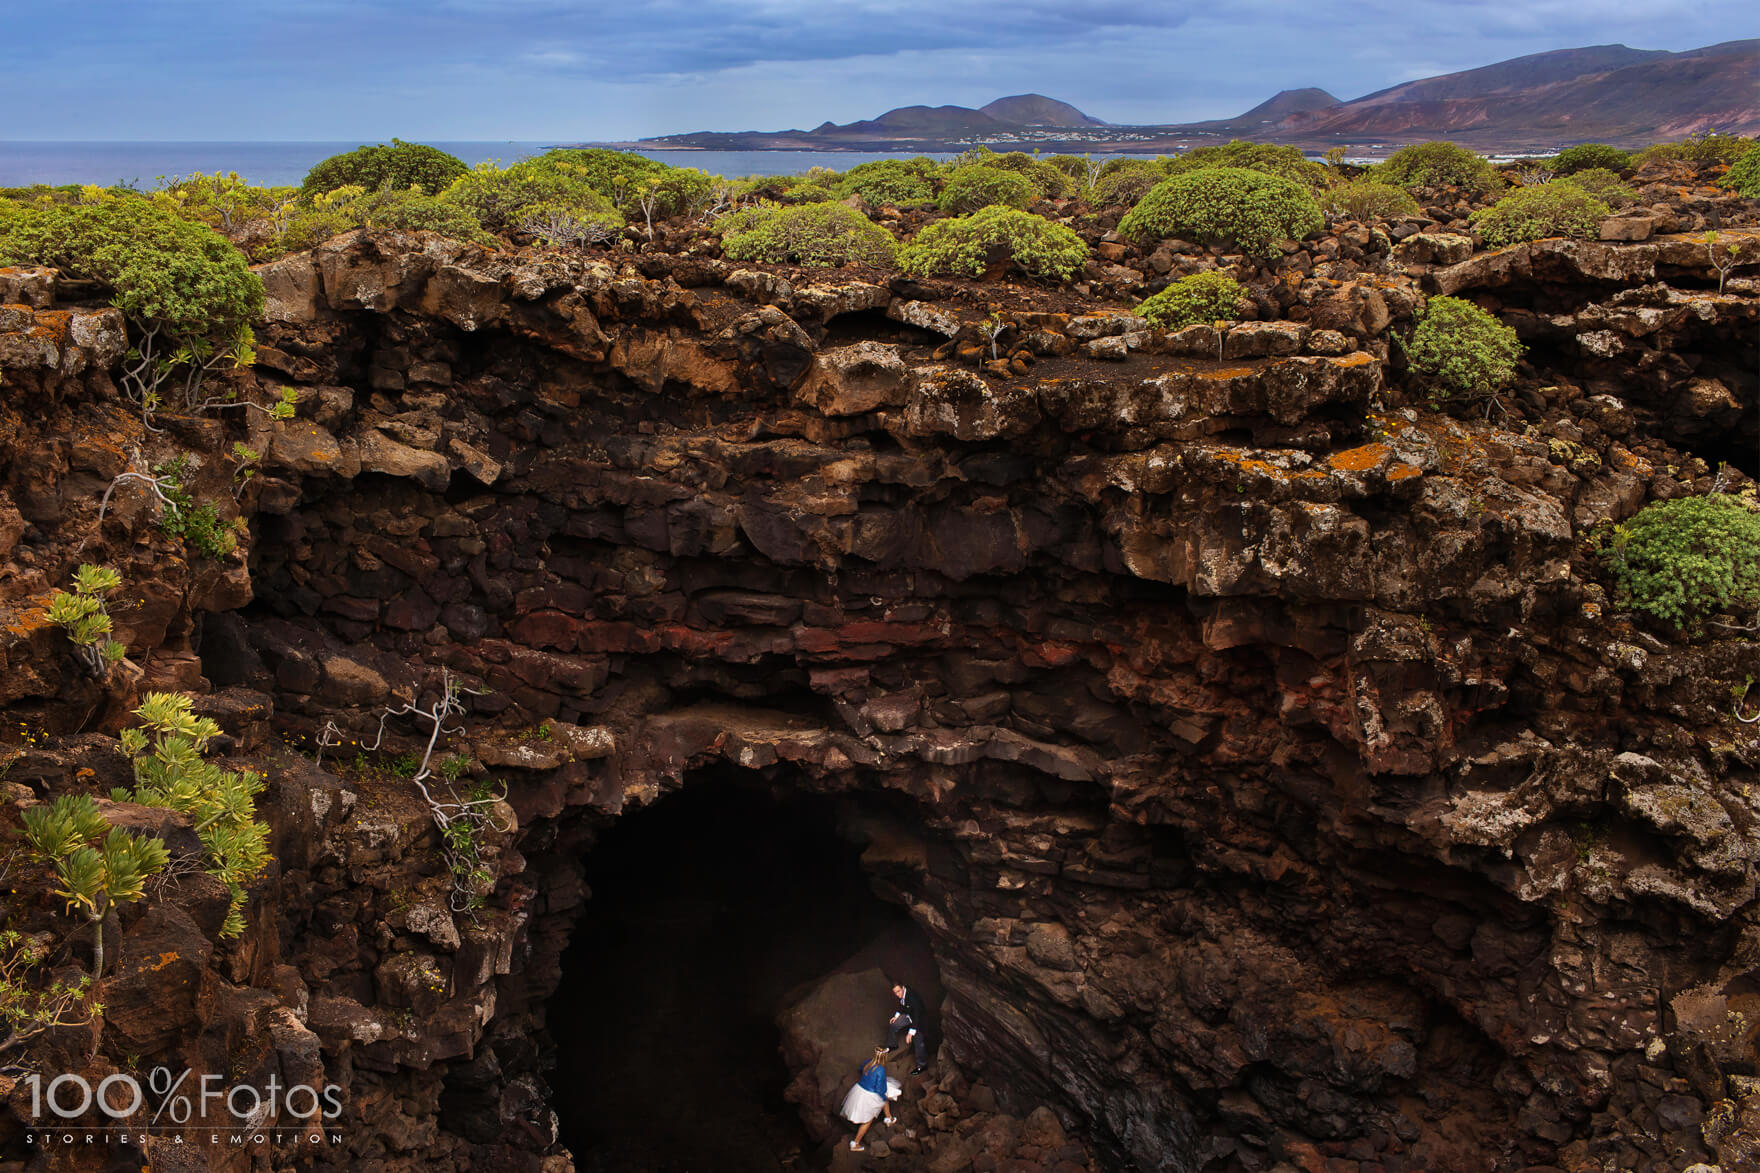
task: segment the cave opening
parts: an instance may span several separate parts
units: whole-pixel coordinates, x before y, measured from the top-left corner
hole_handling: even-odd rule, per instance
[[[901,905],[880,898],[861,863],[862,819],[871,812],[851,799],[768,790],[757,772],[730,770],[693,775],[687,786],[648,807],[625,814],[605,830],[583,861],[590,896],[563,957],[561,983],[547,1005],[547,1028],[557,1050],[549,1082],[562,1137],[582,1171],[678,1173],[688,1170],[768,1171],[816,1168],[820,1159],[794,1105],[782,1098],[790,1076],[779,1049],[778,1013],[812,984],[834,973],[879,969],[920,989],[932,1008],[942,995],[926,936]],[[875,1007],[874,1035],[883,1037],[886,1007]]]

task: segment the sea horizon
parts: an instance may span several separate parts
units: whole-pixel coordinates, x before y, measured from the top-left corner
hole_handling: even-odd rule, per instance
[[[329,157],[379,140],[0,140],[0,187],[77,184],[128,185],[148,189],[159,179],[198,173],[237,172],[244,181],[261,186],[299,185],[313,165]],[[719,151],[619,145],[616,149],[633,150],[645,156],[732,177],[799,173],[815,165],[844,170],[863,162],[924,154],[937,159],[953,158],[952,151],[892,152],[769,150]],[[492,161],[504,166],[568,143],[539,140],[433,140],[426,143],[454,155],[469,165]]]

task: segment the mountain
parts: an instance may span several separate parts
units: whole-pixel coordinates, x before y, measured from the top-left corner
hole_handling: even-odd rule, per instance
[[[1194,124],[1212,133],[1243,137],[1256,137],[1268,127],[1276,125],[1293,116],[1334,108],[1342,104],[1341,100],[1318,86],[1297,89],[1285,89],[1237,117]]]
[[[1285,89],[1264,102],[1228,122],[1244,126],[1255,126],[1278,121],[1289,116],[1342,105],[1341,100],[1317,86],[1299,89]]]
[[[1485,151],[1548,151],[1573,143],[1595,140],[1629,148],[1709,129],[1750,135],[1760,133],[1760,41],[1749,38],[1677,53],[1603,44],[1533,54],[1481,67],[1392,85],[1346,102],[1316,87],[1286,89],[1236,118],[1179,124],[1117,126],[1103,122],[1062,101],[1037,94],[1012,95],[980,107],[911,105],[844,126],[825,121],[811,131],[694,132],[614,145],[667,149],[746,150],[958,151],[980,143],[999,150],[1096,151],[1164,153],[1238,137],[1297,145],[1313,151],[1341,145],[1372,149],[1442,137]]]
[[[1005,129],[1005,124],[978,110],[952,105],[932,107],[916,105],[892,109],[873,119],[840,125],[827,122],[815,129],[811,135],[845,138],[853,137],[910,138],[956,136]]]
[[[1371,93],[1348,104],[1355,106],[1477,98],[1501,93],[1531,89],[1594,74],[1599,74],[1673,55],[1665,51],[1635,50],[1622,45],[1604,45],[1531,54],[1480,68],[1409,82]]]
[[[1023,94],[998,99],[982,107],[978,110],[1001,124],[1020,126],[1081,127],[1108,125],[1100,120],[1092,118],[1069,104],[1037,94]]]
[[[1634,146],[1710,128],[1748,135],[1760,130],[1760,40],[1741,40],[1678,53],[1634,50],[1617,45],[1538,54],[1479,69],[1406,83],[1337,106],[1291,114],[1254,135],[1284,141],[1451,138],[1471,145],[1504,147],[1594,140]]]

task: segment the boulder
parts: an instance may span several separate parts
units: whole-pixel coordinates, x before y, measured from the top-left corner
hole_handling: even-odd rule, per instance
[[[797,400],[828,416],[859,415],[885,407],[900,407],[908,401],[914,380],[911,370],[903,361],[896,346],[869,341],[826,351],[817,356],[811,374],[795,394]]]

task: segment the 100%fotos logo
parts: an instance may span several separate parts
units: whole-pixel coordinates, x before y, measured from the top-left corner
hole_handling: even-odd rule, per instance
[[[182,1090],[191,1073],[187,1068],[177,1074],[163,1064],[150,1071],[145,1092],[135,1075],[114,1073],[93,1084],[84,1076],[63,1073],[45,1082],[34,1072],[20,1081],[30,1089],[32,1118],[39,1124],[76,1120],[94,1107],[117,1123],[129,1120],[147,1104],[147,1091],[157,1099],[149,1125],[164,1122],[177,1125],[214,1123],[222,1106],[233,1124],[255,1126],[280,1113],[301,1121],[332,1121],[341,1115],[340,1087],[328,1083],[321,1089],[305,1084],[285,1085],[272,1074],[263,1090],[244,1082],[227,1087],[219,1074],[202,1074],[194,1087]],[[45,1108],[52,1119],[45,1120]]]

